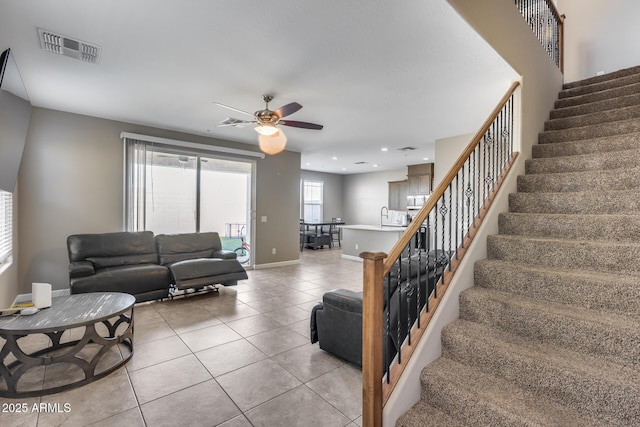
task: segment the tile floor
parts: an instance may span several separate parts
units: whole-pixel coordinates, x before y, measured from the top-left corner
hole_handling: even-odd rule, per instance
[[[360,262],[342,259],[340,248],[301,252],[301,264],[277,268],[249,271],[249,279],[234,287],[185,298],[141,304],[135,307],[135,354],[127,365],[101,380],[70,391],[33,399],[0,399],[0,426],[6,426],[226,426],[361,426],[361,373],[359,369],[321,350],[309,342],[309,313],[325,291],[339,287],[362,290],[362,266]],[[26,403],[29,409],[25,414],[11,411],[10,403]],[[39,412],[32,409],[34,404],[50,403],[49,410]],[[70,412],[51,410],[56,405],[70,404]]]

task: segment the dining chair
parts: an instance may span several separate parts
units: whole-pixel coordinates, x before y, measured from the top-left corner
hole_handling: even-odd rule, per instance
[[[342,219],[338,217],[333,217],[332,219],[332,223],[330,226],[329,233],[331,237],[331,248],[335,244],[333,243],[337,241],[339,245],[340,248],[341,246],[341,227],[334,223],[341,223]]]

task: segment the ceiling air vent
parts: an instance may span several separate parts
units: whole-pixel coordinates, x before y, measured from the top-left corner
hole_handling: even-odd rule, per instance
[[[75,39],[71,38],[46,30],[38,28],[38,30],[41,46],[43,50],[77,59],[91,63],[97,63],[100,57],[101,47],[94,45]]]
[[[367,163],[369,162],[363,161],[359,161],[354,163],[356,165],[368,164]]]
[[[402,151],[412,151],[417,149],[416,147],[408,146],[406,147],[400,148],[397,150]]]

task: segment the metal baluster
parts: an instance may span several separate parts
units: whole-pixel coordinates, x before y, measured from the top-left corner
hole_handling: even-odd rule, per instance
[[[402,270],[401,266],[402,254],[398,258],[398,265],[397,284],[396,291],[398,295],[398,313],[396,321],[397,333],[397,363],[401,365],[401,349],[402,345],[401,338],[401,330],[402,308]]]
[[[442,233],[442,252],[444,256],[446,243],[445,237],[446,225],[446,219],[447,209],[445,200],[445,196],[444,193],[441,197],[442,204],[441,205],[442,225],[443,228]],[[442,282],[444,285],[444,273],[442,276]]]
[[[514,149],[513,145],[514,131],[514,118],[513,109],[514,95],[511,95],[509,102],[510,108],[510,130],[509,151],[509,157],[511,158],[513,154]]]
[[[460,204],[459,197],[460,193],[459,186],[459,178],[460,172],[457,173],[455,179],[456,182],[455,187],[456,191],[455,200],[455,243],[456,259],[459,259],[458,251],[459,243],[459,230],[460,226],[459,221],[459,212]]]
[[[418,230],[417,239],[416,237],[418,251],[417,256],[417,267],[418,265],[417,279],[418,283],[416,300],[417,324],[418,330],[421,326],[420,322],[421,312],[421,280],[422,264],[421,266],[422,258],[422,231],[423,227],[421,226]],[[427,279],[428,281],[428,274]]]
[[[464,248],[464,237],[466,233],[467,226],[465,212],[465,208],[466,202],[464,194],[466,189],[465,186],[465,168],[468,162],[468,158],[463,165],[461,169],[462,183],[462,192],[459,196],[459,203],[461,204],[462,214],[462,234],[461,247]]]
[[[481,143],[475,148],[476,154],[476,163],[477,169],[475,174],[476,176],[476,184],[475,188],[476,200],[476,210],[474,220],[474,226],[475,224],[475,218],[479,216],[480,210],[480,202],[482,191],[480,185],[481,174],[482,174],[481,168],[480,153],[482,150],[482,145]]]
[[[431,250],[431,235],[430,237],[431,229],[431,214],[432,210],[427,217],[427,225],[426,246],[426,252],[427,274],[427,295],[425,296],[426,300],[426,311],[429,312],[429,300],[430,294],[428,286],[429,284],[429,257]],[[437,292],[434,286],[434,298],[437,297]],[[435,239],[435,232],[434,237]]]
[[[385,346],[383,342],[384,362],[385,370],[387,381],[386,379],[388,385],[390,382],[390,354],[389,356],[390,348],[390,338],[391,334],[390,327],[390,314],[391,300],[390,302],[391,294],[391,273],[390,270],[387,274],[387,284],[385,300],[386,314],[386,333],[384,337],[386,344],[386,351],[384,351]]]
[[[407,310],[407,325],[408,345],[411,345],[410,329],[412,324],[411,317],[410,301],[413,291],[411,283],[412,273],[412,265],[413,245],[412,246],[413,237],[409,243],[408,254],[407,282],[406,302]]]
[[[453,226],[454,228],[453,219],[453,206],[452,204],[453,182],[449,184],[449,204],[448,208],[449,222],[449,234],[448,251],[452,251],[453,249],[452,243],[453,235]]]

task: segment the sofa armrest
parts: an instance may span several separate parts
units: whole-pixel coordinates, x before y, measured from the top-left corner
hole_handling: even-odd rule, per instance
[[[95,269],[93,263],[89,261],[76,261],[69,264],[69,278],[75,278],[91,276],[95,274]]]
[[[212,258],[229,259],[235,259],[237,258],[237,254],[233,251],[227,250],[214,250],[212,253]]]

